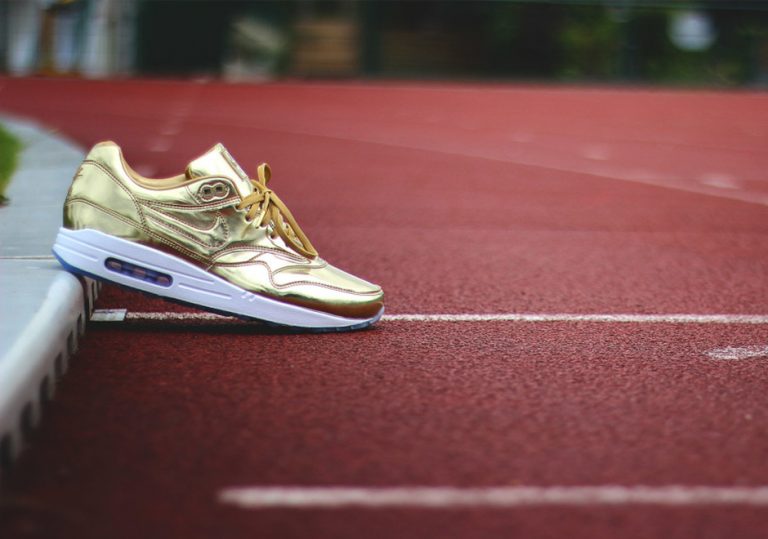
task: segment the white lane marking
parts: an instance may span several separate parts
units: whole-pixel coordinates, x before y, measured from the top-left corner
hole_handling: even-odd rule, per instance
[[[764,324],[768,323],[768,315],[720,314],[588,314],[562,313],[541,314],[523,313],[509,313],[507,314],[404,314],[384,315],[383,320],[398,321],[445,322],[475,322],[498,321],[531,322],[587,322],[610,323],[665,323],[688,324]]]
[[[768,486],[746,487],[670,486],[608,486],[563,486],[541,487],[530,486],[471,488],[439,487],[386,487],[380,488],[340,487],[240,487],[226,488],[218,493],[220,503],[234,505],[244,509],[287,508],[338,508],[351,506],[374,508],[401,507],[436,508],[545,506],[648,505],[681,506],[714,505],[743,505],[768,506]]]
[[[175,117],[172,119],[161,128],[160,133],[164,136],[173,136],[177,134],[181,131],[180,119]]]
[[[138,165],[134,165],[132,168],[141,175],[145,177],[150,178],[154,176],[157,172],[156,167],[146,164],[140,164]]]
[[[705,354],[714,359],[723,360],[737,360],[758,357],[768,357],[768,346],[748,346],[744,347],[728,347],[710,350]]]
[[[498,321],[521,322],[584,322],[607,323],[661,323],[684,324],[768,324],[768,315],[746,314],[583,314],[561,313],[542,314],[522,313],[508,313],[506,314],[391,314],[382,316],[382,321],[433,322],[493,322]],[[238,320],[237,318],[206,312],[136,312],[126,311],[124,320],[141,321],[161,321],[165,320],[186,321],[217,321]],[[102,310],[96,310],[94,314],[98,314]]]
[[[1,255],[0,259],[7,260],[53,260],[56,258],[52,255]]]
[[[165,320],[188,321],[241,321],[235,317],[226,316],[214,313],[202,312],[127,312],[125,316],[125,320],[146,321],[161,321]]]
[[[167,137],[157,137],[150,143],[148,148],[150,152],[160,153],[167,152],[171,148],[173,143],[171,139]]]
[[[741,189],[741,183],[732,175],[725,173],[718,173],[714,172],[701,175],[698,179],[700,183],[706,185],[723,189]]]
[[[96,322],[121,322],[125,320],[127,312],[127,309],[96,309],[91,316],[91,321]]]
[[[595,144],[586,146],[582,150],[582,156],[590,160],[603,161],[609,160],[611,155],[610,148],[605,145]]]

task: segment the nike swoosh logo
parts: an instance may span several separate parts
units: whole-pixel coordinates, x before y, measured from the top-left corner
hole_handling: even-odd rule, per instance
[[[176,212],[173,207],[165,207],[154,204],[150,205],[141,203],[142,209],[145,217],[172,233],[167,238],[175,243],[185,243],[182,238],[186,238],[199,245],[215,248],[223,245],[226,241],[222,234],[223,220],[218,210],[206,210],[202,208],[192,214],[193,207],[187,207]]]

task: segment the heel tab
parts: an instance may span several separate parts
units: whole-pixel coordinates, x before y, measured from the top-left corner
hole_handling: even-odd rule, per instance
[[[101,163],[106,164],[114,163],[116,158],[122,161],[122,156],[123,154],[121,149],[114,141],[102,141],[95,144],[88,153],[85,160],[101,162]]]
[[[101,141],[97,143],[92,147],[95,148],[103,146],[109,146],[120,147],[114,141],[108,140],[104,140],[106,141]]]
[[[95,144],[91,149],[89,153],[100,150],[106,150],[117,151],[118,153],[122,153],[121,148],[115,142],[110,140],[102,141]]]

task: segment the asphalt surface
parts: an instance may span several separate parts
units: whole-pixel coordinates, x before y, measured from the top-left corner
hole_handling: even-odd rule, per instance
[[[612,486],[768,486],[765,354],[738,360],[715,360],[707,353],[720,348],[768,346],[766,324],[649,324],[383,321],[372,330],[336,335],[293,335],[247,326],[160,322],[92,324],[39,433],[4,487],[1,532],[31,537],[427,537],[649,537],[763,537],[768,521],[766,506],[705,504],[435,509],[245,509],[219,503],[218,492],[232,486]],[[768,97],[763,94],[455,85],[284,84],[263,86],[141,81],[101,82],[2,79],[0,83],[0,108],[44,121],[86,145],[108,137],[123,145],[128,161],[145,175],[171,175],[218,140],[224,143],[247,171],[268,160],[274,171],[272,186],[289,206],[324,258],[385,287],[388,313],[597,313],[766,314],[768,301],[766,177],[768,130]],[[143,312],[175,312],[188,309],[105,286],[98,307]]]

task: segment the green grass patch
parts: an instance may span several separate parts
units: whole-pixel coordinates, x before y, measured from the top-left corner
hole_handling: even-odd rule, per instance
[[[0,125],[0,204],[5,204],[7,201],[5,194],[6,189],[17,166],[19,153],[22,147],[21,142]]]

